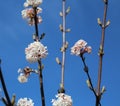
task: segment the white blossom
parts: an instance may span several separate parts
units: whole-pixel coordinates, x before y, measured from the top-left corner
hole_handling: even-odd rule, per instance
[[[23,71],[20,67],[18,70],[18,73],[22,73]]]
[[[91,48],[92,50],[91,46],[87,46],[87,42],[81,39],[77,41],[71,49],[71,54],[73,54],[77,56],[79,55],[87,52],[87,53],[91,53]]]
[[[29,25],[34,25],[35,23],[34,17],[35,17],[35,13],[33,8],[28,8],[21,11],[21,13],[22,17],[28,21]],[[37,17],[37,24],[42,22],[42,17],[41,16],[37,16],[36,19]],[[38,14],[42,12],[42,8],[37,7],[36,12]]]
[[[18,80],[20,83],[24,83],[28,81],[27,77],[23,74],[21,74],[18,76]]]
[[[28,8],[21,11],[21,13],[22,17],[25,18],[34,18],[35,12],[34,14],[34,9],[32,8]],[[37,14],[42,13],[42,8],[38,7],[37,8],[36,10]]]
[[[42,44],[41,42],[36,41],[34,42],[29,45],[28,46],[25,50],[26,58],[29,62],[36,62],[40,59],[45,58],[48,54],[47,47]]]
[[[34,106],[33,100],[29,98],[20,98],[17,103],[17,106]]]
[[[71,96],[67,95],[63,93],[60,93],[56,95],[56,99],[52,99],[52,106],[72,106],[72,101]]]
[[[42,4],[43,0],[26,0],[25,4],[24,2],[24,7],[32,6],[35,7],[40,6],[38,5]]]

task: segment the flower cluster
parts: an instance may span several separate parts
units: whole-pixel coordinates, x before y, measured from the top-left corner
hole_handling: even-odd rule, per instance
[[[27,19],[29,25],[34,25],[35,23],[35,17],[37,21],[37,23],[41,23],[42,21],[42,20],[41,16],[37,16],[38,14],[42,12],[42,8],[37,7],[38,6],[42,3],[42,0],[26,0],[26,2],[24,4],[25,7],[32,6],[33,8],[27,8],[23,10],[22,11],[21,13],[23,18],[26,19]],[[34,8],[35,6],[36,8]]]
[[[17,103],[17,106],[34,106],[33,100],[29,98],[20,98]]]
[[[40,5],[40,3],[41,5],[43,1],[41,0],[26,0],[26,2],[24,4],[25,7],[31,6],[36,7]]]
[[[78,41],[77,41],[71,49],[71,53],[77,56],[78,56],[87,52],[87,53],[91,53],[92,48],[90,47],[92,46],[87,46],[87,42],[81,39]]]
[[[36,62],[40,59],[45,58],[48,54],[47,47],[46,47],[40,42],[36,41],[34,42],[29,45],[28,46],[25,50],[26,58],[29,62]]]
[[[21,75],[18,76],[18,80],[20,83],[24,83],[28,81],[28,78],[31,73],[31,72],[38,73],[38,71],[36,70],[34,70],[28,67],[23,68],[25,69],[18,69],[18,73]]]
[[[63,93],[60,93],[56,95],[56,99],[52,99],[52,106],[72,106],[72,101],[71,96],[69,96]]]

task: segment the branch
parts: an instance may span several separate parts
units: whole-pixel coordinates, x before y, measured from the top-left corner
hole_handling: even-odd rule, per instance
[[[87,82],[88,86],[93,93],[96,99],[96,106],[101,106],[101,104],[99,100],[99,96],[98,96],[96,91],[93,86],[92,79],[91,81],[91,76],[90,76],[88,68],[85,62],[85,56],[84,58],[82,53],[80,56],[82,60],[84,67],[84,71],[86,74],[88,78],[88,81],[90,82]]]
[[[85,57],[84,59],[83,54],[80,55],[80,56],[82,60],[84,66],[84,70],[88,78],[90,84],[90,88],[94,94],[95,96],[96,98],[97,96],[97,95],[92,83],[92,82],[89,72],[88,68],[85,62]]]
[[[2,72],[1,67],[1,66],[0,67],[0,78],[2,85],[2,86],[5,96],[6,97],[8,106],[12,106],[9,96],[5,83]],[[1,65],[1,59],[0,60],[0,65]],[[3,100],[3,99],[2,98],[2,100]]]
[[[42,106],[45,106],[45,102],[44,89],[43,82],[42,69],[42,65],[41,60],[38,60],[38,65],[39,75],[40,87],[41,96]]]
[[[35,37],[36,35],[35,41],[39,41],[39,36],[38,27],[38,23],[37,20],[38,22],[37,15],[37,10],[36,12],[37,8],[38,7],[33,7],[35,15],[34,15],[35,27]]]
[[[106,23],[107,12],[108,4],[108,0],[104,0],[104,13],[103,20],[101,28],[102,28],[102,33],[101,38],[102,36],[99,50],[99,54],[98,52],[99,56],[99,62],[98,75],[97,91],[97,94],[99,98],[98,99],[97,101],[96,99],[96,106],[99,106],[100,101],[101,97],[101,89],[100,91],[101,87],[102,71],[102,66],[103,62],[104,48],[105,35],[105,31],[106,27],[110,24],[110,21],[107,21]]]

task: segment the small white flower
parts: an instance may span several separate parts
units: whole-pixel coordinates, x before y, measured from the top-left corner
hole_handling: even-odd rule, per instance
[[[18,70],[18,73],[22,73],[23,71],[20,67]]]
[[[52,99],[52,106],[72,106],[72,101],[71,96],[67,95],[63,93],[60,93],[56,95],[56,99]]]
[[[28,7],[29,5],[26,1],[24,4],[24,7]]]
[[[20,83],[24,83],[28,81],[27,77],[23,74],[21,74],[18,76],[18,80]]]
[[[42,8],[38,7],[37,8],[37,14],[42,13]]]
[[[40,42],[36,41],[34,42],[29,45],[28,46],[25,50],[26,58],[29,62],[36,62],[40,59],[45,58],[48,54],[47,47],[46,47]]]
[[[17,103],[17,106],[34,106],[33,100],[29,98],[20,98]]]

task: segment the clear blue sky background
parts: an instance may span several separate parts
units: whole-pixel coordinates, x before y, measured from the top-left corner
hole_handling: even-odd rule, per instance
[[[70,49],[77,40],[82,39],[86,40],[93,49],[90,55],[85,54],[87,64],[89,67],[90,75],[92,76],[92,80],[95,87],[97,86],[98,56],[97,54],[98,52],[101,36],[101,29],[96,22],[98,17],[103,18],[103,0],[67,0],[67,6],[71,6],[71,11],[67,18],[67,27],[71,28],[71,32],[66,35],[69,43],[69,47],[67,51],[65,73],[65,85],[66,93],[72,96],[73,102],[73,106],[94,106],[95,102],[95,98],[92,92],[88,88],[86,84],[86,80],[87,78],[83,70],[83,65],[80,58],[70,54]],[[25,66],[29,66],[37,70],[37,63],[31,64],[26,61],[24,51],[27,46],[32,42],[33,42],[32,37],[33,32],[34,34],[34,27],[30,27],[25,20],[22,19],[21,12],[24,8],[23,6],[24,0],[1,0],[0,7],[0,57],[2,60],[2,69],[5,80],[10,97],[12,97],[12,94],[16,94],[16,101],[21,97],[25,97],[32,98],[35,103],[35,106],[41,106],[39,87],[39,83],[38,76],[33,73],[30,77],[28,83],[20,84],[17,79],[18,75],[17,71],[19,67],[20,68],[24,68]],[[59,88],[60,80],[60,76],[61,70],[55,61],[56,56],[57,57],[61,58],[61,54],[59,50],[62,44],[62,34],[59,30],[59,24],[61,24],[62,20],[59,16],[59,12],[62,8],[62,0],[45,0],[41,6],[43,8],[43,12],[41,15],[43,19],[43,23],[39,27],[39,34],[45,32],[46,34],[45,38],[41,42],[48,47],[49,53],[48,57],[42,61],[45,66],[43,73],[44,79],[44,85],[46,101],[46,106],[51,106],[51,99],[55,97]],[[119,63],[120,55],[119,57],[120,51],[120,36],[119,38],[120,32],[120,0],[109,0],[109,6],[108,10],[107,19],[111,20],[110,26],[106,29],[105,44],[105,53],[103,61],[103,65],[102,86],[105,85],[107,90],[103,96],[101,102],[103,106],[120,106],[120,72]],[[0,106],[4,106],[3,105],[0,101]],[[3,95],[3,92],[0,92],[0,95]]]

